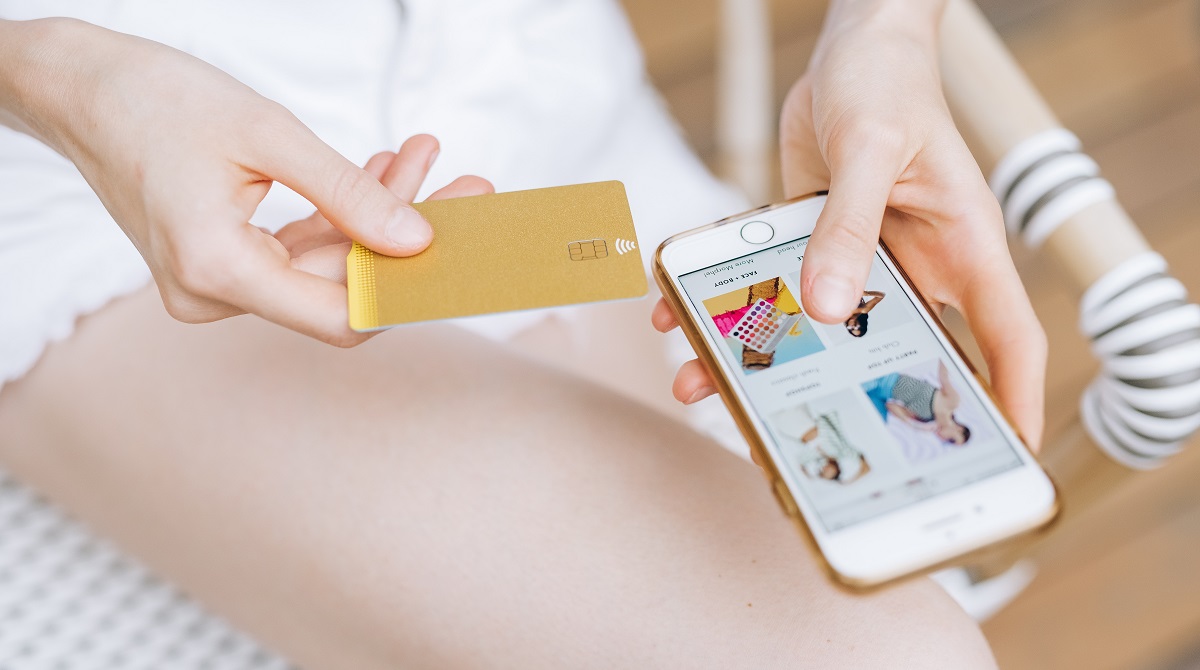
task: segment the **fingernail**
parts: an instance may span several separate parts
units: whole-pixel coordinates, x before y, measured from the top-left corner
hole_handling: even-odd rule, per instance
[[[833,317],[848,313],[853,309],[854,293],[854,288],[850,281],[842,277],[826,274],[820,274],[814,280],[811,287],[813,303],[822,316]]]
[[[427,163],[426,170],[427,171],[432,168],[437,159],[440,154],[440,147],[433,151]]]
[[[687,400],[685,404],[692,404],[715,393],[716,392],[714,388],[709,386],[704,386],[694,392]]]
[[[396,216],[387,226],[385,233],[387,240],[392,244],[405,249],[423,249],[430,241],[432,237],[432,231],[428,223],[413,209],[404,206],[397,217]]]

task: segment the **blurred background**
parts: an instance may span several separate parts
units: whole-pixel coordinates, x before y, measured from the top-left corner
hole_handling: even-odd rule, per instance
[[[1067,128],[1074,130],[1116,188],[1118,197],[1153,245],[1195,296],[1200,288],[1200,146],[1200,6],[1193,0],[980,0],[980,6]],[[1039,572],[1030,588],[983,626],[1003,668],[1144,668],[1154,670],[1200,669],[1200,446],[1194,444],[1159,470],[1131,475],[1106,466],[1068,474],[1065,519],[1031,551]],[[696,150],[719,173],[728,166],[719,152],[717,51],[720,17],[718,0],[623,0],[643,44],[650,74]],[[1098,368],[1077,328],[1078,297],[1052,264],[1013,244],[1016,261],[1050,339],[1046,444],[1086,445],[1077,403]],[[827,6],[823,0],[769,0],[775,109],[805,68]],[[777,155],[762,158],[773,190],[766,198],[779,199]],[[951,317],[951,327],[965,344],[970,334]]]

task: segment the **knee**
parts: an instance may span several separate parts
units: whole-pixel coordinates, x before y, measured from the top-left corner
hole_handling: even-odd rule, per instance
[[[927,579],[920,579],[869,595],[841,594],[833,598],[824,614],[803,613],[804,622],[795,629],[799,636],[816,635],[818,646],[814,651],[810,641],[796,643],[820,655],[820,661],[813,666],[847,668],[906,668],[967,670],[996,668],[994,657],[978,625],[936,585]],[[798,657],[780,658],[779,667],[793,667]]]
[[[896,653],[908,662],[893,667],[950,668],[962,669],[975,668],[996,668],[996,663],[993,654],[978,624],[961,609],[941,588],[928,579],[919,579],[894,595],[896,602],[889,605],[889,617],[894,627],[888,636]],[[910,612],[912,616],[905,617],[905,612]]]

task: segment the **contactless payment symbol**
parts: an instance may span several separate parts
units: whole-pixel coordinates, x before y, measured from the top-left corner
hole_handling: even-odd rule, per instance
[[[568,249],[571,260],[578,261],[601,259],[608,256],[608,251],[606,242],[601,239],[592,239],[594,240],[579,241],[568,243]]]
[[[634,242],[620,238],[615,241],[615,246],[619,255],[623,255],[637,248]]]

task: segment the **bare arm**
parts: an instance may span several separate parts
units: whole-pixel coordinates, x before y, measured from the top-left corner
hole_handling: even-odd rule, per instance
[[[902,420],[914,427],[927,431],[933,430],[934,426],[932,422],[923,422],[917,419],[913,413],[906,407],[902,404],[893,400],[889,400],[886,404],[889,414]]]
[[[885,297],[885,293],[878,291],[864,291],[864,297],[870,297],[865,302],[865,304],[855,310],[856,313],[868,313]]]
[[[948,370],[943,362],[939,361],[939,367],[938,374],[941,393],[945,399],[947,411],[953,412],[960,405],[960,396],[957,390],[951,382]]]
[[[0,124],[31,136],[63,154],[61,139],[53,129],[62,120],[56,111],[60,106],[53,104],[55,84],[63,81],[67,73],[61,71],[63,63],[70,59],[71,43],[66,39],[64,28],[75,22],[65,19],[45,19],[34,21],[0,20]]]

